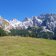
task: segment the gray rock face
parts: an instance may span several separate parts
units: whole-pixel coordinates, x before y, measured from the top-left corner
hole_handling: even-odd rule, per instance
[[[43,19],[44,18],[41,26],[46,26],[46,28],[52,31],[53,31],[56,26],[56,15],[54,14],[45,14],[47,15],[43,15]]]
[[[36,17],[32,17],[33,25],[34,26],[41,26],[42,22],[42,20],[35,16]]]

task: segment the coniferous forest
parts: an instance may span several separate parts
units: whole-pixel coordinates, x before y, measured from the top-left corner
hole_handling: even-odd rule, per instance
[[[54,39],[55,41],[56,37],[56,29],[55,27],[54,32],[44,32],[42,28],[43,27],[30,27],[30,26],[26,29],[11,29],[10,32],[7,32],[1,28],[0,29],[0,36],[17,36],[26,37],[39,38],[52,39]]]

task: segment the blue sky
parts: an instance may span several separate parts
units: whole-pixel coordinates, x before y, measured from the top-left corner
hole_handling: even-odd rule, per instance
[[[17,18],[19,20],[23,20],[25,18],[23,17],[28,17],[37,16],[43,13],[43,14],[48,13],[56,13],[56,0],[0,0],[0,15],[9,20],[11,20],[13,18]]]

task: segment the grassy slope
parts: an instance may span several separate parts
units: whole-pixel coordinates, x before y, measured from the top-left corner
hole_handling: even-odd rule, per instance
[[[33,38],[23,38],[25,37],[22,38],[18,37],[20,38],[16,37],[4,37],[0,38],[0,56],[56,56],[56,41],[52,40],[39,39]]]

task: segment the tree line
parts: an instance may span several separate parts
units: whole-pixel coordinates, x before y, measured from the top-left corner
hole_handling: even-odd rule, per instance
[[[56,39],[56,27],[53,32],[45,32],[41,31],[44,30],[40,27],[30,27],[30,26],[26,29],[19,29],[21,30],[17,29],[11,29],[10,32],[8,32],[4,31],[1,27],[0,30],[0,36],[21,36],[28,37],[39,38],[52,39]]]

